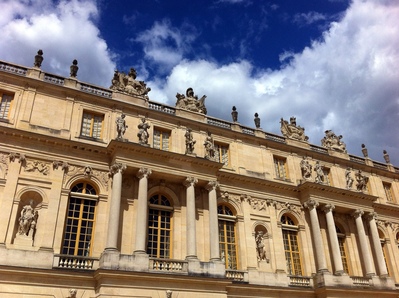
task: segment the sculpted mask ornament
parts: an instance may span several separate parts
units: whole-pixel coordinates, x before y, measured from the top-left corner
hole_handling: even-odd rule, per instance
[[[323,147],[340,152],[345,153],[347,152],[345,143],[341,141],[342,137],[342,135],[337,136],[335,133],[330,130],[326,130],[325,132],[325,136],[321,141],[322,148]]]
[[[305,135],[305,128],[296,125],[296,120],[295,116],[290,118],[290,123],[282,118],[281,119],[280,121],[281,125],[281,131],[284,137],[301,141],[303,141],[307,142],[309,138]]]
[[[132,95],[143,96],[148,99],[148,94],[151,89],[146,87],[145,81],[140,81],[136,80],[137,74],[135,69],[132,67],[127,75],[123,72],[119,72],[118,70],[115,70],[114,76],[112,80],[112,84],[109,88],[115,91],[118,91]]]
[[[198,100],[198,96],[194,95],[194,92],[192,88],[188,88],[186,91],[186,95],[181,94],[177,93],[176,97],[177,99],[176,104],[176,108],[179,108],[204,114],[206,115],[207,113],[206,106],[205,108],[205,103],[206,95],[204,95],[199,99]]]

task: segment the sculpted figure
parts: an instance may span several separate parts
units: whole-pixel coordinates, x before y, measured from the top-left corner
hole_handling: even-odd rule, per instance
[[[197,141],[193,140],[192,130],[189,128],[188,127],[185,134],[185,138],[186,150],[185,154],[193,154],[194,148],[194,146],[196,142]]]
[[[269,260],[266,255],[265,244],[264,246],[263,239],[263,235],[264,235],[263,231],[257,231],[255,236],[257,255],[258,261],[260,261],[264,260],[268,262]]]
[[[364,157],[367,158],[368,158],[368,150],[365,145],[366,144],[363,144],[361,145],[362,149],[361,148]]]
[[[301,141],[305,141],[307,142],[309,138],[305,135],[305,128],[296,125],[296,120],[295,116],[290,118],[290,123],[282,118],[281,118],[280,122],[281,126],[281,131],[284,137]]]
[[[210,132],[208,132],[208,134],[206,138],[204,143],[205,151],[205,158],[211,160],[213,160],[214,159],[215,151],[213,139]]]
[[[117,139],[123,139],[123,137],[128,126],[127,127],[125,119],[126,115],[125,114],[121,114],[121,116],[116,119],[117,131]]]
[[[137,74],[135,69],[131,68],[128,74],[115,70],[110,89],[133,95],[143,96],[148,98],[147,94],[151,91],[151,88],[147,88],[145,82],[136,80]]]
[[[363,191],[367,190],[367,186],[368,180],[369,178],[362,174],[361,170],[357,170],[359,171],[355,174],[356,182],[357,180],[357,184],[356,186],[358,191]]]
[[[37,53],[36,57],[35,55],[34,63],[34,67],[36,67],[40,68],[43,60],[44,59],[43,56],[43,51],[40,49]]]
[[[176,97],[177,99],[176,103],[176,107],[179,108],[187,110],[201,113],[206,115],[207,111],[204,103],[207,95],[203,95],[199,100],[198,96],[194,95],[194,91],[191,87],[186,90],[186,95],[181,94],[177,93]]]
[[[76,59],[74,59],[71,66],[70,67],[70,77],[74,78],[77,77],[77,74],[79,67],[77,66],[78,62]]]
[[[141,120],[142,122],[138,125],[139,131],[137,134],[137,135],[139,139],[139,143],[143,145],[147,145],[148,143],[149,134],[147,130],[151,127],[150,126],[146,121],[145,117],[144,116]]]
[[[347,189],[351,189],[354,181],[352,177],[351,176],[351,168],[348,167],[346,170],[345,174],[346,182],[346,187]]]
[[[324,183],[325,181],[324,173],[322,164],[321,166],[318,160],[315,165],[314,171],[316,172],[315,182],[318,183]]]
[[[260,127],[260,119],[257,112],[256,114],[255,112],[254,117],[255,117],[254,120],[255,126],[258,130]]]
[[[390,164],[390,158],[386,150],[383,150],[383,155],[384,159],[387,164]]]
[[[302,175],[302,177],[307,180],[311,178],[312,168],[312,167],[308,161],[306,157],[303,157],[302,162],[301,160],[300,164]]]
[[[326,130],[325,132],[325,136],[321,141],[321,145],[326,148],[329,149],[331,149],[340,152],[346,153],[346,145],[345,143],[341,141],[342,137],[342,135],[337,136],[335,133],[330,130]]]
[[[237,110],[235,106],[232,107],[232,111],[231,113],[233,122],[237,122],[238,120],[238,114]]]
[[[20,235],[24,235],[28,236],[30,231],[33,238],[34,231],[36,227],[36,224],[38,216],[38,212],[34,210],[33,205],[34,200],[30,200],[29,204],[24,206],[21,211],[19,221],[19,228],[18,232]]]

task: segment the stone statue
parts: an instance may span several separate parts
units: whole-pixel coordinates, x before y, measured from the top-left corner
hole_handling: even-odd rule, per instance
[[[255,113],[254,116],[255,117],[254,120],[255,126],[258,130],[260,127],[260,118],[258,117],[258,113]]]
[[[204,143],[205,151],[205,158],[210,160],[214,160],[215,153],[214,142],[210,132],[208,132],[208,134],[206,138]]]
[[[77,292],[77,290],[75,289],[69,289],[69,296],[70,294],[69,298],[76,298]]]
[[[191,87],[186,90],[186,95],[181,94],[177,93],[176,97],[177,99],[176,103],[176,107],[179,108],[187,110],[201,113],[206,115],[207,111],[204,102],[205,104],[206,95],[204,95],[199,99],[198,100],[198,96],[194,95],[194,91]]]
[[[122,140],[126,130],[129,127],[126,124],[125,118],[126,116],[125,114],[121,114],[121,116],[116,119],[117,131],[117,139]]]
[[[192,130],[189,128],[188,127],[185,134],[185,138],[186,150],[185,154],[193,154],[194,148],[194,146],[196,142],[193,138]]]
[[[346,187],[347,189],[351,189],[354,181],[352,177],[351,176],[351,168],[348,167],[345,172],[346,183]]]
[[[231,113],[233,122],[237,122],[238,120],[238,114],[237,110],[235,106],[232,107],[232,111]]]
[[[144,145],[148,145],[148,141],[149,135],[148,130],[150,127],[150,126],[146,121],[145,117],[144,116],[141,120],[142,122],[138,125],[139,131],[137,134],[137,135],[139,139],[139,144]]]
[[[387,164],[390,164],[390,158],[386,150],[383,150],[383,155],[384,159]]]
[[[173,292],[171,290],[167,290],[166,293],[166,298],[172,298],[172,296]]]
[[[37,53],[37,55],[35,55],[34,62],[34,67],[40,68],[44,58],[43,57],[43,51],[40,49]]]
[[[365,145],[366,144],[362,144],[361,146],[362,148],[362,152],[364,157],[367,158],[368,158],[368,151]]]
[[[357,180],[357,184],[356,186],[358,191],[362,191],[363,192],[367,190],[367,186],[368,180],[369,178],[362,174],[361,170],[357,170],[359,171],[355,174],[356,182]]]
[[[325,181],[325,177],[322,164],[321,166],[318,160],[315,165],[314,170],[316,173],[315,182],[318,183],[324,183]]]
[[[269,262],[269,260],[266,255],[265,244],[264,246],[263,240],[264,232],[262,231],[257,231],[256,234],[255,239],[256,243],[257,257],[258,261],[260,261],[264,260],[268,262]]]
[[[346,145],[345,143],[341,141],[342,137],[342,135],[337,136],[335,133],[330,130],[326,130],[325,132],[325,136],[321,141],[321,145],[324,147],[328,149],[331,149],[339,152],[346,153]]]
[[[307,142],[309,138],[305,135],[305,128],[296,125],[296,120],[295,116],[290,118],[290,123],[282,118],[281,118],[280,122],[281,126],[281,131],[284,137],[291,139],[293,139]]]
[[[74,59],[71,66],[70,67],[70,77],[75,78],[77,77],[77,74],[79,67],[77,66],[78,62],[76,59]]]
[[[308,161],[306,157],[303,157],[303,158],[300,163],[301,170],[302,174],[302,177],[307,180],[311,179],[312,167]]]
[[[20,235],[24,235],[28,236],[30,234],[33,239],[38,217],[38,211],[34,211],[33,205],[34,201],[30,200],[29,204],[25,205],[22,209],[20,214],[19,223],[19,227],[18,232]]]
[[[132,95],[143,96],[148,99],[148,94],[151,89],[146,87],[145,81],[140,81],[136,80],[137,74],[135,69],[131,68],[128,74],[115,70],[114,75],[110,89],[118,91]]]

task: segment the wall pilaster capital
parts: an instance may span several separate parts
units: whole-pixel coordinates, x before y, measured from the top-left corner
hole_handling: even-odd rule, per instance
[[[185,187],[196,186],[194,185],[198,183],[198,179],[193,177],[187,177],[185,181],[184,180],[183,184]]]
[[[53,161],[53,169],[57,170],[59,168],[65,172],[68,172],[69,168],[69,164],[67,162],[59,161]]]
[[[19,163],[24,164],[26,162],[26,158],[24,154],[12,152],[9,154],[9,158],[10,162],[15,162],[18,158]]]
[[[309,199],[308,201],[304,203],[304,207],[310,209],[308,210],[316,209],[319,205],[319,203],[315,200],[313,199]]]
[[[377,220],[378,216],[377,212],[371,212],[366,215],[366,219],[369,221],[373,220]]]
[[[207,185],[205,187],[208,191],[215,190],[218,188],[219,188],[219,184],[218,181],[214,180],[215,181],[209,181]]]
[[[352,214],[352,215],[356,220],[359,216],[360,218],[364,213],[364,211],[360,209],[355,210]]]
[[[149,179],[147,178],[152,174],[152,170],[147,168],[142,167],[142,169],[141,167],[137,173],[137,177],[140,179],[145,178]]]
[[[327,204],[321,209],[326,213],[331,212],[335,209],[335,205],[331,204]]]
[[[114,163],[114,164],[110,166],[110,175],[112,176],[117,173],[120,172],[118,173],[124,174],[122,173],[126,170],[127,166],[125,164],[119,163]]]

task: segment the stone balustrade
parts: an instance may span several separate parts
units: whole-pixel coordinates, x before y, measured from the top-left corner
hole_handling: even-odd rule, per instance
[[[311,279],[310,277],[294,276],[289,276],[289,285],[292,286],[307,287],[311,287]]]
[[[188,272],[188,265],[187,267],[188,262],[180,260],[164,259],[150,258],[150,270],[156,271],[177,272],[183,273],[184,272]]]

